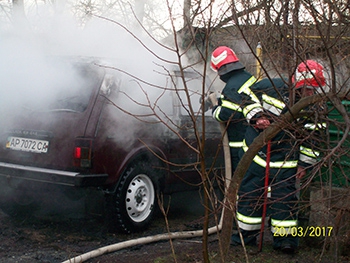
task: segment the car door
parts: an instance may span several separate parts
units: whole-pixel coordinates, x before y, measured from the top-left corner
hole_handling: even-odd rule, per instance
[[[198,140],[201,141],[204,135],[204,154],[205,164],[207,168],[214,167],[220,169],[223,167],[223,156],[222,151],[219,146],[221,141],[221,134],[219,124],[212,117],[211,109],[207,109],[203,112],[201,103],[204,78],[199,74],[195,72],[184,72],[185,79],[179,72],[174,72],[172,93],[173,99],[173,119],[176,124],[176,133],[171,136],[168,144],[171,148],[169,157],[170,163],[176,163],[178,166],[172,166],[173,172],[181,177],[181,180],[193,184],[197,184],[202,181],[197,169],[200,169],[199,162],[200,160],[198,150]],[[208,92],[210,88],[208,79],[203,92]]]

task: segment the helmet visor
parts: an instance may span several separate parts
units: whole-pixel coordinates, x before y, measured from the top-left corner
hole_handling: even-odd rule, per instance
[[[219,68],[218,73],[220,76],[224,75],[232,71],[237,70],[243,69],[245,68],[241,62],[235,62],[227,64],[226,64],[222,66]]]

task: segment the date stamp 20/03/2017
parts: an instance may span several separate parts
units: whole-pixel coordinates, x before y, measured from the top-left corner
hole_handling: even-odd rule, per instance
[[[302,226],[296,227],[285,227],[281,226],[283,227],[274,227],[274,231],[273,236],[276,237],[283,237],[289,235],[293,236],[294,237],[330,237],[332,233],[333,227],[331,226],[324,227],[318,226],[312,226],[300,227]]]

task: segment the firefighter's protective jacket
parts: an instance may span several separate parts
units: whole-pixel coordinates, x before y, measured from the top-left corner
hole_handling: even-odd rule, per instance
[[[316,163],[320,153],[317,148],[317,144],[315,140],[315,133],[317,134],[326,127],[324,123],[315,122],[315,120],[306,117],[297,120],[293,125],[294,129],[287,131],[281,131],[272,139],[271,150],[270,168],[293,168],[298,166],[298,165],[306,168],[311,166]],[[284,79],[277,78],[275,79],[264,79],[256,83],[251,89],[261,102],[267,117],[268,117],[272,123],[276,117],[288,110],[289,93],[289,89]],[[247,130],[243,148],[246,151],[255,138],[262,132],[252,127]],[[266,163],[265,159],[266,153],[266,145],[254,159],[254,162],[266,168]],[[307,133],[303,140],[302,133]]]
[[[251,90],[251,86],[256,83],[256,78],[243,69],[240,70],[232,71],[220,77],[226,84],[218,101],[218,106],[213,108],[213,116],[217,121],[224,122],[229,122],[229,126],[227,130],[229,140],[231,148],[236,148],[238,149],[242,147],[246,128],[249,123],[254,124],[255,120],[263,110],[258,98],[254,94]]]
[[[249,124],[253,124],[255,120],[263,110],[259,100],[252,91],[251,87],[256,83],[257,79],[248,72],[243,69],[239,70],[233,71],[219,77],[226,83],[226,84],[222,92],[223,96],[228,100],[235,104],[240,106],[242,110],[243,115]]]

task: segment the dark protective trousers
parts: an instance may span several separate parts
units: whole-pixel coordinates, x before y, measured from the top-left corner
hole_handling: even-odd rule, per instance
[[[293,237],[290,232],[293,227],[297,227],[297,202],[295,180],[296,168],[270,168],[269,173],[269,184],[271,187],[271,197],[269,200],[269,214],[271,221],[271,230],[274,237],[274,247],[278,248],[282,242],[286,240],[296,247],[298,243],[297,237]],[[260,166],[253,161],[243,179],[238,192],[238,200],[237,217],[239,226],[243,234],[245,243],[250,243],[260,231],[264,197],[265,167]],[[231,240],[240,243],[239,236],[233,235]]]

